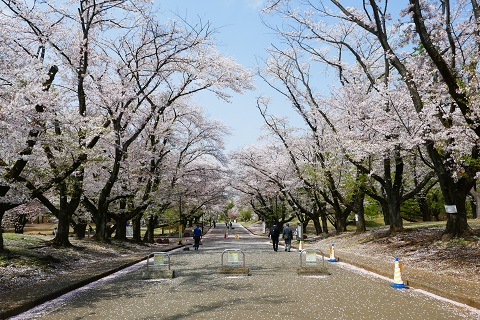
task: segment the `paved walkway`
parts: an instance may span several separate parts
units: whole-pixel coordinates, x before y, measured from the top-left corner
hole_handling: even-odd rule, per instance
[[[267,238],[254,236],[238,224],[234,224],[235,229],[224,239],[225,225],[217,224],[217,228],[210,230],[198,251],[173,251],[171,255],[173,268],[176,274],[174,279],[142,280],[143,263],[133,266],[111,278],[105,279],[38,308],[14,319],[212,319],[275,319],[288,318],[311,319],[430,319],[467,319],[478,320],[480,314],[473,309],[432,298],[416,290],[397,290],[390,287],[389,281],[371,275],[342,263],[328,263],[329,276],[306,277],[297,275],[296,270],[299,266],[299,252],[284,252],[282,246],[278,252],[274,252]],[[246,266],[250,268],[251,276],[228,276],[219,274],[223,249],[242,249],[246,256]]]

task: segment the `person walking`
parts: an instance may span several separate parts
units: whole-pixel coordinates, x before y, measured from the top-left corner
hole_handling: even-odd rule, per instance
[[[271,238],[273,245],[273,247],[274,251],[278,251],[279,235],[280,233],[276,223],[274,223],[274,224],[270,229],[269,233],[269,237]]]
[[[291,242],[293,238],[293,233],[291,228],[290,228],[288,223],[286,223],[286,225],[283,230],[283,236],[285,243],[285,251],[286,251],[290,252],[291,246]]]
[[[197,250],[198,250],[200,242],[200,241],[202,235],[202,231],[198,224],[193,232],[194,244],[194,249]]]

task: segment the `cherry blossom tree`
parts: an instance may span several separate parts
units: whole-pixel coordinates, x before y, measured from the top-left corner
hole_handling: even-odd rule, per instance
[[[38,200],[34,200],[18,206],[8,211],[7,212],[2,222],[2,227],[5,225],[14,227],[14,233],[23,233],[25,225],[30,222],[44,215],[45,209]]]
[[[115,220],[114,229],[107,229],[107,237],[114,231],[118,239],[125,239],[125,222],[132,219],[134,230],[134,240],[140,241],[140,221],[145,220],[148,226],[143,241],[153,242],[153,230],[162,220],[166,224],[182,223],[185,227],[187,220],[197,220],[202,215],[203,210],[221,200],[226,184],[221,182],[226,174],[224,167],[225,156],[223,154],[223,137],[226,133],[224,126],[216,121],[208,120],[202,113],[201,109],[177,102],[172,108],[168,109],[157,119],[151,122],[139,136],[137,141],[125,152],[120,162],[117,178],[108,198],[109,203],[108,218]],[[85,191],[84,203],[96,220],[99,211],[91,199],[99,199],[101,188],[92,187],[108,179],[111,169],[108,159],[89,171],[87,181],[89,186]],[[174,222],[163,216],[165,212],[175,210],[178,198],[183,208],[181,220],[178,214]],[[114,149],[110,148],[110,158],[114,158]]]
[[[22,176],[30,159],[35,157],[35,147],[46,123],[47,111],[56,99],[50,90],[59,68],[54,65],[44,68],[43,63],[45,51],[40,35],[33,32],[30,27],[20,23],[8,15],[0,14],[2,51],[0,58],[0,62],[2,66],[0,76],[0,128],[1,132],[0,149],[0,222],[6,211],[29,201],[31,197],[31,182],[25,180]],[[0,251],[4,250],[3,243],[3,238],[0,232]],[[43,188],[48,189],[52,183],[46,183]]]
[[[37,141],[26,136],[27,148],[15,151],[23,158],[2,175],[5,185],[4,196],[12,187],[12,182],[22,182],[15,190],[18,195],[19,187],[28,189],[21,198],[25,201],[35,196],[59,218],[59,229],[53,244],[68,246],[68,227],[84,193],[86,159],[107,160],[106,154],[113,155],[107,167],[101,195],[94,204],[97,210],[97,239],[106,239],[105,228],[109,213],[109,204],[116,199],[109,198],[121,171],[122,162],[143,131],[179,99],[203,90],[209,90],[222,99],[229,99],[228,88],[239,92],[250,88],[250,74],[231,59],[221,56],[214,48],[211,28],[208,24],[191,25],[177,20],[161,26],[150,13],[151,5],[145,1],[97,1],[79,0],[76,6],[72,1],[65,4],[41,2],[27,5],[3,0],[6,24],[12,26],[4,38],[12,43],[11,58],[21,53],[25,55],[19,61],[25,61],[26,51],[36,63],[40,82],[29,69],[30,89],[36,84],[35,99],[24,96],[36,114],[27,117],[28,123],[38,125],[43,138],[40,150],[34,150]],[[55,78],[58,82],[52,95],[44,100],[57,108],[49,108],[47,115],[39,93],[47,94]],[[58,202],[44,192],[53,186],[58,193]],[[4,77],[7,86],[23,79]],[[25,175],[19,176],[29,161],[33,164]],[[47,118],[41,122],[33,116],[44,113]],[[45,183],[39,183],[38,177],[42,167]],[[38,152],[35,164],[32,157],[26,158],[34,151]],[[56,64],[45,72],[44,66],[52,62]],[[12,160],[3,156],[6,168]],[[20,126],[28,135],[28,124]],[[16,39],[11,36],[16,33],[24,36]],[[13,101],[12,93],[3,96]],[[104,148],[109,144],[115,148],[111,154],[111,148]],[[5,209],[10,208],[13,202],[9,201]],[[5,55],[4,63],[12,61]],[[11,75],[20,74],[16,69]],[[38,57],[29,52],[38,52]],[[98,144],[103,139],[101,149]]]
[[[477,174],[480,170],[478,163],[479,154],[478,139],[480,135],[478,124],[480,120],[477,108],[478,102],[478,78],[479,48],[478,26],[480,22],[478,1],[435,1],[423,3],[415,0],[409,0],[410,5],[405,12],[409,14],[415,26],[415,31],[412,35],[412,41],[422,46],[428,58],[427,66],[436,71],[428,82],[440,98],[428,103],[425,98],[422,106],[436,116],[436,127],[433,131],[437,136],[427,140],[427,149],[438,177],[446,205],[455,207],[449,212],[445,234],[447,238],[454,236],[462,236],[471,232],[466,220],[466,201],[468,193],[475,186]]]
[[[381,83],[375,79],[385,79],[407,93],[411,101],[407,112],[395,117],[400,124],[403,116],[407,115],[409,119],[415,119],[419,130],[411,141],[424,145],[430,159],[427,164],[433,167],[442,187],[446,204],[455,204],[458,212],[449,214],[445,236],[457,236],[468,232],[469,228],[466,222],[465,197],[475,183],[477,169],[474,161],[464,161],[465,157],[476,159],[475,129],[471,126],[477,121],[471,101],[475,101],[477,84],[469,71],[462,68],[477,64],[478,51],[475,24],[465,21],[477,21],[478,5],[474,2],[458,1],[454,5],[449,1],[411,1],[404,11],[397,10],[394,14],[399,17],[403,14],[410,14],[411,19],[400,20],[397,24],[392,23],[391,2],[365,1],[363,5],[348,7],[335,0],[314,2],[300,1],[294,3],[303,9],[297,9],[288,1],[272,1],[268,10],[280,12],[298,27],[287,35],[319,61],[325,61],[337,69],[343,84],[352,83],[352,78],[345,77],[345,53],[350,54],[350,60],[355,60],[364,74],[365,81],[370,84]],[[312,44],[298,42],[299,38],[303,40],[312,40],[325,44],[333,44],[338,53],[336,61]],[[384,73],[372,73],[374,65],[363,57],[365,52],[374,52],[379,49],[378,62],[383,57]],[[396,100],[387,99],[386,91],[377,84],[377,89],[384,102],[378,105],[390,107],[389,103]],[[385,126],[383,132],[390,132],[389,140],[401,141],[392,127]],[[362,35],[364,40],[359,42],[359,38],[351,35]],[[359,51],[359,43],[364,44],[363,49]],[[383,78],[376,78],[371,76],[379,74]],[[412,50],[412,44],[417,46],[417,50]]]
[[[286,124],[272,116],[267,116],[266,110],[259,106],[259,110],[266,124],[273,134],[283,145],[295,170],[296,174],[303,181],[303,189],[307,190],[311,200],[316,204],[313,210],[304,209],[299,202],[294,205],[313,220],[318,234],[322,231],[319,222],[319,215],[323,223],[323,232],[327,233],[327,220],[326,203],[330,204],[335,213],[331,221],[338,233],[346,230],[346,221],[353,208],[349,201],[340,191],[340,173],[336,178],[333,169],[334,165],[337,172],[343,172],[344,167],[335,165],[331,160],[338,159],[333,149],[327,149],[323,134],[324,128],[321,118],[317,119],[311,117],[307,105],[302,105],[300,94],[287,94],[293,91],[300,93],[294,81],[290,82],[288,74],[293,74],[292,72],[280,72],[274,75],[278,76],[280,73],[287,76],[281,80],[286,86],[286,96],[292,100],[293,104],[304,120],[311,133],[308,137],[301,140],[303,144],[297,144],[300,140],[291,138]]]
[[[219,121],[211,120],[194,108],[184,108],[175,130],[176,139],[169,155],[172,159],[172,178],[170,182],[170,187],[173,193],[182,196],[184,203],[181,217],[178,222],[185,228],[186,222],[192,219],[198,219],[198,214],[202,208],[212,207],[218,205],[218,201],[224,201],[227,185],[224,181],[227,174],[226,167],[226,158],[223,152],[224,146],[223,137],[229,132]]]
[[[294,210],[293,203],[291,197],[291,190],[295,189],[300,182],[295,175],[288,157],[282,145],[269,141],[265,145],[257,147],[252,146],[236,151],[230,155],[232,175],[230,185],[247,199],[242,202],[248,202],[251,207],[260,218],[270,224],[276,221],[281,225],[291,220],[296,216],[303,222],[308,223],[310,217],[306,217],[299,212]]]
[[[57,216],[59,223],[57,235],[53,241],[54,245],[69,246],[68,233],[72,215],[78,206],[82,194],[83,174],[83,163],[87,157],[87,151],[95,146],[99,138],[99,130],[89,130],[95,127],[100,128],[108,126],[109,122],[103,118],[96,108],[94,94],[90,94],[99,89],[96,83],[101,82],[109,64],[102,64],[101,56],[105,54],[103,43],[110,37],[110,32],[131,29],[137,22],[135,18],[145,17],[144,1],[117,1],[109,0],[98,2],[82,0],[76,5],[70,2],[63,5],[44,2],[28,4],[3,0],[5,8],[13,19],[26,26],[24,31],[27,36],[32,34],[39,39],[43,63],[54,62],[59,72],[59,84],[55,88],[55,93],[62,101],[57,109],[50,108],[49,120],[44,129],[48,133],[42,143],[42,148],[48,164],[51,177],[59,194],[58,207],[32,184],[29,188],[34,190],[35,196]],[[87,115],[87,106],[91,107]],[[21,42],[19,46],[25,46]]]

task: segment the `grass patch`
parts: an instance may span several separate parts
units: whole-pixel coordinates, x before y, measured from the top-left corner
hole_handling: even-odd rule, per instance
[[[241,224],[246,227],[248,227],[252,225],[256,224],[260,221],[256,220],[250,220],[248,221],[241,221]]]
[[[453,238],[445,244],[448,247],[463,246],[470,245],[471,243],[471,241],[466,240],[468,239],[460,238]]]
[[[31,247],[44,245],[48,241],[52,238],[48,238],[43,235],[33,234],[24,234],[6,233],[2,234],[5,246],[13,245],[17,245],[21,244],[22,247]]]

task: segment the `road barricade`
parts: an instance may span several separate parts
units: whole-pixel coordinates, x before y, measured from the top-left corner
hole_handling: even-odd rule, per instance
[[[323,252],[319,249],[313,248],[303,249],[300,253],[300,266],[297,270],[297,275],[330,275],[330,274],[325,266],[325,261]],[[321,262],[319,262],[319,257],[321,257]]]
[[[245,255],[243,251],[239,249],[227,249],[222,252],[221,261],[221,267],[218,272],[221,274],[250,275],[249,270],[245,265]]]
[[[170,257],[169,253],[163,252],[152,252],[147,257],[145,269],[143,273],[143,278],[146,279],[171,278],[174,278],[174,270],[171,270]]]

